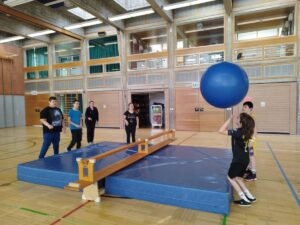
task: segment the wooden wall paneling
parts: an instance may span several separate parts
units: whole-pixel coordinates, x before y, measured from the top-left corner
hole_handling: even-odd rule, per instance
[[[197,89],[185,88],[177,88],[175,91],[175,122],[176,130],[180,130],[199,131],[200,125],[199,112],[195,112],[195,108],[199,106],[198,101],[199,103],[199,90]]]
[[[18,53],[17,54],[18,56],[13,58],[13,66],[14,70],[12,78],[13,80],[13,84],[14,88],[13,89],[13,93],[16,95],[24,95],[25,89],[24,81],[23,64],[23,49],[19,48],[17,50]]]
[[[251,84],[248,94],[252,99],[254,104],[254,113],[258,132],[264,132],[285,133],[296,134],[296,94],[297,88],[295,82],[291,83],[280,83],[258,84]],[[239,106],[235,107],[235,112],[240,112],[242,107],[242,102]]]
[[[23,64],[23,49],[18,47],[7,44],[0,44],[0,55],[4,57],[0,59],[2,63],[1,68],[1,74],[3,70],[3,72],[1,82],[2,84],[0,85],[1,89],[0,90],[4,90],[4,94],[13,95],[24,95],[24,87]]]
[[[168,52],[166,51],[162,51],[164,52],[147,53],[141,54],[128,55],[127,58],[128,61],[135,61],[148,59],[157,58],[164,58],[168,57]]]
[[[26,124],[27,126],[32,125],[39,125],[41,124],[40,119],[40,111],[47,106],[48,106],[48,100],[50,96],[49,94],[42,94],[38,95],[25,95],[25,100],[26,120]]]
[[[3,66],[2,59],[0,59],[0,95],[3,95],[4,93],[4,83],[3,80],[4,82],[3,77]]]
[[[12,93],[12,70],[13,64],[12,60],[2,60],[3,72],[3,85],[4,95],[11,95]]]
[[[290,84],[290,115],[289,113],[290,119],[290,134],[296,134],[297,130],[297,83],[295,82],[291,83]]]
[[[98,108],[99,112],[99,126],[102,127],[113,127],[120,128],[121,126],[120,121],[120,115],[122,115],[122,104],[120,101],[120,91],[114,91],[110,92],[89,92],[88,95],[88,101],[92,100],[95,102],[95,106]]]
[[[99,65],[106,64],[115,63],[119,63],[121,62],[121,58],[119,57],[112,57],[108,58],[96,59],[87,61],[87,65],[89,66],[94,65]]]
[[[224,122],[225,120],[225,113],[224,109],[220,109],[212,106],[208,103],[205,100],[199,90],[197,90],[199,93],[199,106],[202,107],[203,107],[204,111],[200,112],[199,111],[200,121],[200,131],[203,132],[217,132],[218,130]]]

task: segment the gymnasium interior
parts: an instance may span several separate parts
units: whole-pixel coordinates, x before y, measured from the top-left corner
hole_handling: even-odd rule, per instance
[[[300,1],[295,0],[0,0],[0,225],[92,225],[97,224],[114,225],[300,225],[300,59]],[[242,113],[244,101],[252,101],[256,133],[256,151],[255,155],[257,178],[243,182],[257,200],[246,208],[232,202],[239,197],[227,180],[227,172],[232,159],[232,144],[230,136],[220,134],[220,128],[232,115]],[[240,68],[245,77],[247,89],[237,82],[231,93],[235,98],[238,89],[245,92],[237,101],[226,106],[218,107],[208,100],[200,84],[211,68],[226,63]],[[48,106],[51,95],[56,98],[57,106],[62,111],[66,131],[60,133],[59,154],[54,155],[53,146],[49,147],[46,157],[38,159],[43,142],[41,111]],[[72,109],[74,100],[79,102],[79,110],[82,114],[82,140],[80,149],[66,150],[72,137],[68,112]],[[124,118],[129,103],[133,103],[139,124],[136,128],[136,142],[127,145]],[[87,140],[87,129],[85,123],[85,113],[92,100],[99,113],[92,145]],[[216,88],[209,91],[224,99],[227,93]],[[233,85],[230,76],[224,72],[222,80]],[[228,127],[235,128],[232,121]]]

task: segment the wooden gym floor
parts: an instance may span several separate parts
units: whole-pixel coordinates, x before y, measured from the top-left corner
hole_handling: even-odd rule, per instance
[[[0,225],[44,224],[87,225],[91,224],[124,225],[152,224],[165,225],[215,225],[219,224],[236,225],[300,225],[300,136],[286,135],[259,135],[257,160],[258,180],[247,184],[259,201],[248,208],[232,205],[230,214],[227,218],[223,216],[204,212],[130,199],[103,197],[100,204],[82,201],[80,193],[17,181],[16,176],[16,166],[21,163],[37,159],[43,135],[40,127],[21,127],[0,129]],[[181,132],[176,133],[176,141],[172,144],[181,145],[230,148],[230,138],[214,133]],[[108,141],[125,142],[125,130],[111,129],[96,129],[96,142]],[[70,132],[61,136],[60,148],[62,153],[70,140]],[[141,129],[136,136],[144,138],[159,131]],[[83,147],[87,144],[84,130]],[[48,155],[53,155],[53,148],[49,148]]]

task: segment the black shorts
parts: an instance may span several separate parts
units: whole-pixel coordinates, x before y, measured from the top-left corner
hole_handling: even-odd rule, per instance
[[[248,163],[231,163],[228,173],[228,176],[232,179],[236,177],[243,177],[245,173],[248,166]]]

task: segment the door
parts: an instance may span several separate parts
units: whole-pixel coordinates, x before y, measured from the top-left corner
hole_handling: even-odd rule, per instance
[[[223,109],[219,109],[212,106],[207,103],[202,96],[198,88],[194,89],[190,88],[178,88],[175,92],[175,122],[177,130],[198,131],[205,132],[214,132],[218,130],[220,126],[224,123],[225,117],[225,113]]]
[[[120,128],[121,126],[122,117],[123,113],[122,111],[121,92],[119,91],[113,91],[111,92],[89,92],[88,95],[88,101],[93,100],[95,104],[95,107],[97,107],[99,112],[99,126],[102,127]]]

